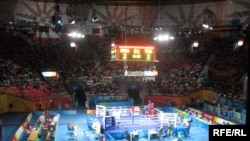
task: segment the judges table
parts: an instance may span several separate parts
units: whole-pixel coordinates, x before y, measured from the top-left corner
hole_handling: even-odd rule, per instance
[[[35,130],[34,131],[33,130],[29,136],[27,141],[38,141],[38,132],[39,131]]]

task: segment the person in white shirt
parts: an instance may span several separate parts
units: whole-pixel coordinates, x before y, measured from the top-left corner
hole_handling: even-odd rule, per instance
[[[87,111],[89,108],[89,100],[86,100],[85,103],[85,107]]]
[[[139,131],[135,130],[131,132],[130,135],[130,141],[132,141],[137,135],[138,137],[138,132]]]
[[[115,119],[117,128],[119,128],[120,124],[120,118],[121,112],[120,108],[115,108],[113,112],[113,115]]]
[[[159,117],[161,123],[160,127],[163,127],[164,117],[164,113],[165,112],[161,111],[160,110]]]

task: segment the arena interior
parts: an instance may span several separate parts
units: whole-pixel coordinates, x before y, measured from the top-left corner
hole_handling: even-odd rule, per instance
[[[0,27],[0,137],[0,141],[66,141],[70,140],[93,141],[144,141],[148,140],[167,141],[209,141],[208,129],[210,125],[243,125],[248,124],[247,99],[248,83],[248,52],[249,44],[250,0],[244,0],[115,0],[0,0]]]

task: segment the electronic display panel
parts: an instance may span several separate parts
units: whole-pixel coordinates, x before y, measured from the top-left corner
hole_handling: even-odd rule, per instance
[[[156,54],[155,47],[153,46],[125,46],[119,45],[112,48],[111,49],[111,60],[116,61],[155,61],[156,59]]]

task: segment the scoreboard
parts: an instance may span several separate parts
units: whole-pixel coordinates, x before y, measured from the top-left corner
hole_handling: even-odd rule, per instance
[[[155,47],[153,46],[131,46],[117,45],[111,48],[111,61],[156,61],[156,54]]]

